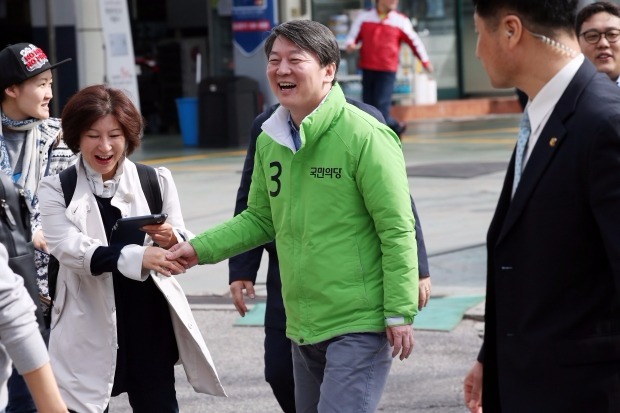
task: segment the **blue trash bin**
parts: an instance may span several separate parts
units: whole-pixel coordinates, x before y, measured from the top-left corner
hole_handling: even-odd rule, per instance
[[[184,146],[198,146],[198,119],[197,115],[198,111],[198,99],[194,97],[184,97],[182,98],[177,98],[176,102],[180,127]]]

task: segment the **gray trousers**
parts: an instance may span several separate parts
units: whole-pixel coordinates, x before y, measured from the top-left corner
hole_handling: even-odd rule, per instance
[[[355,333],[336,337],[313,345],[302,345],[292,344],[293,362],[295,385],[295,398],[297,413],[370,413],[375,412],[383,392],[392,362],[391,349],[385,333]]]

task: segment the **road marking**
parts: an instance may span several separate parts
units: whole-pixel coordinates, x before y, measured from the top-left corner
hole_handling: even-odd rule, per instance
[[[431,138],[417,138],[414,137],[410,138],[404,138],[401,140],[403,143],[432,144],[449,144],[460,143],[483,144],[500,144],[515,145],[516,137],[504,138],[465,138],[443,139],[440,140]]]
[[[485,144],[507,144],[514,145],[518,132],[518,128],[503,128],[465,131],[437,132],[426,132],[416,133],[414,131],[402,138],[402,142],[409,143],[462,143]],[[505,134],[505,137],[500,136]]]
[[[402,140],[405,142],[417,142],[422,141],[437,142],[441,141],[442,142],[478,142],[483,143],[488,141],[493,142],[493,141],[510,139],[514,141],[516,136],[519,132],[519,128],[498,128],[496,129],[464,130],[445,132],[425,132],[421,131],[417,133],[414,132],[404,136]],[[444,138],[455,138],[456,136],[459,140],[447,140]],[[506,135],[506,138],[497,137],[497,135]],[[484,138],[490,135],[491,138],[495,137],[495,139]],[[475,139],[473,141],[467,139]],[[471,138],[466,137],[471,136]]]
[[[240,171],[240,165],[181,165],[184,161],[176,161],[175,164],[167,166],[171,171],[178,172],[217,172],[234,173]],[[163,163],[158,164],[162,165]]]
[[[140,163],[149,164],[149,165],[167,163],[187,162],[191,161],[207,159],[212,158],[216,158],[233,157],[245,155],[248,152],[245,150],[237,150],[233,151],[230,151],[214,153],[210,153],[193,155],[170,157],[164,158],[159,158],[140,161]]]
[[[422,128],[418,131],[414,129],[409,130],[405,136],[405,137],[416,136],[427,136],[438,137],[459,136],[471,134],[479,135],[481,134],[485,135],[494,134],[518,134],[518,127],[510,127],[508,128],[482,129],[472,130],[457,130],[441,132],[435,131],[427,131]]]
[[[499,128],[495,129],[489,129],[466,131],[438,132],[428,132],[416,133],[412,131],[401,139],[402,143],[431,144],[468,143],[475,144],[503,144],[514,145],[518,132],[518,128]],[[242,156],[246,155],[247,151],[245,149],[220,152],[159,158],[143,160],[139,162],[150,165],[154,165],[182,163],[207,159],[213,159]],[[197,166],[197,170],[219,170],[212,166],[201,169]],[[492,137],[499,134],[506,134],[506,137]],[[485,139],[484,135],[493,135]]]

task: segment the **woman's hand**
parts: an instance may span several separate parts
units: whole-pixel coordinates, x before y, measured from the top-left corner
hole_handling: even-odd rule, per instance
[[[161,223],[163,224],[144,225],[141,229],[149,234],[153,240],[154,243],[165,249],[168,249],[172,246],[178,243],[178,241],[171,225],[167,223]]]
[[[39,229],[34,233],[32,238],[33,244],[35,249],[42,251],[46,253],[49,253],[44,234],[42,229]]]
[[[170,261],[166,259],[166,250],[162,248],[149,246],[147,247],[143,256],[142,266],[147,269],[155,271],[163,275],[170,276],[180,274],[185,272],[185,267],[177,261]]]

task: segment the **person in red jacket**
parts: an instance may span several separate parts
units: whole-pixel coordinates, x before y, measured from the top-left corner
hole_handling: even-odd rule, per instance
[[[398,68],[401,43],[406,43],[421,62],[425,70],[430,73],[434,70],[424,45],[415,31],[409,18],[397,10],[399,0],[377,0],[377,7],[360,13],[353,23],[345,42],[346,49],[349,53],[357,49],[357,44],[361,43],[359,66],[362,70],[362,89],[364,103],[372,105],[381,111],[388,124],[400,137],[406,128],[405,123],[394,120],[390,115],[391,100]]]

